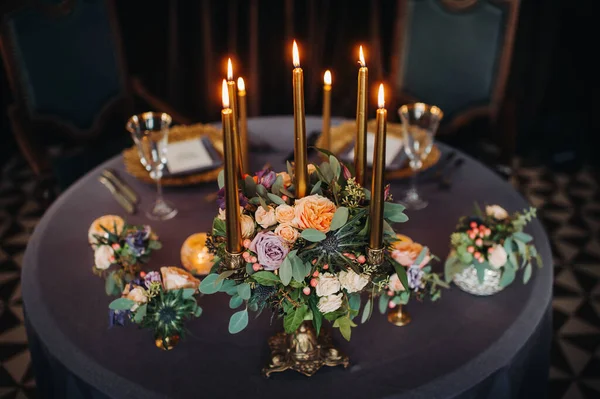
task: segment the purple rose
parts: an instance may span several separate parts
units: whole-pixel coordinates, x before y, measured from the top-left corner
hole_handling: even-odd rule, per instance
[[[144,278],[144,283],[147,289],[148,288],[150,287],[151,283],[156,282],[161,282],[161,276],[159,272],[155,271],[151,271],[146,274]]]
[[[271,187],[274,183],[277,178],[277,174],[275,172],[268,169],[264,169],[256,173],[257,180],[257,184],[259,184],[263,185],[266,189],[270,189]]]
[[[284,241],[277,235],[272,232],[260,232],[255,237],[251,243],[249,249],[257,254],[258,262],[267,270],[273,271],[278,269],[287,255],[289,250]]]

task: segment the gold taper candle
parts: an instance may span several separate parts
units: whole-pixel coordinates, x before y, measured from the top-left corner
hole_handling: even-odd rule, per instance
[[[356,181],[364,187],[365,182],[365,178],[367,159],[366,153],[368,102],[367,88],[368,84],[368,70],[365,61],[362,46],[360,46],[359,53],[359,62],[360,66],[358,76],[357,104],[356,119],[356,133],[354,153],[354,161]]]
[[[324,74],[323,101],[323,112],[322,119],[323,117],[322,132],[322,145],[324,149],[331,151],[331,138],[330,134],[331,118],[331,97],[332,77],[331,73],[328,69]]]
[[[232,110],[233,120],[233,125],[232,127],[234,136],[236,139],[236,147],[235,151],[238,155],[239,158],[238,163],[239,172],[241,177],[244,177],[244,173],[247,171],[243,168],[244,162],[243,160],[245,156],[243,153],[242,148],[241,138],[239,133],[238,116],[237,92],[236,83],[233,79],[233,71],[231,59],[228,59],[227,76],[227,86],[229,99],[230,109]]]
[[[384,190],[385,164],[386,152],[386,128],[387,110],[385,109],[383,84],[379,86],[378,101],[378,106],[376,118],[377,131],[375,138],[373,160],[371,193],[370,212],[370,220],[371,224],[370,231],[369,248],[374,249],[381,249],[383,246],[383,216],[385,195]]]
[[[246,92],[244,79],[240,76],[237,81],[239,118],[238,118],[240,138],[241,149],[242,159],[242,170],[247,174],[249,170],[248,161],[249,163],[248,152],[247,123],[247,113]]]
[[[230,106],[230,102],[228,86],[226,80],[223,80],[222,89],[222,99],[223,103],[222,120],[225,166],[224,165],[226,212],[226,251],[233,254],[239,254],[242,250],[242,239],[240,222],[238,186],[239,157],[236,152],[237,140],[234,133],[234,125],[233,112]]]
[[[293,75],[293,93],[294,115],[294,133],[295,141],[294,145],[295,177],[295,190],[296,198],[301,198],[305,196],[308,188],[307,156],[305,118],[303,82],[303,72],[300,66],[298,48],[295,40],[293,43],[293,62],[294,66]]]

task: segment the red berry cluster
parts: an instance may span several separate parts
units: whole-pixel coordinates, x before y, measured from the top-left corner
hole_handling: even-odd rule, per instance
[[[467,251],[473,255],[473,257],[481,263],[485,260],[485,256],[481,253],[485,250],[483,238],[491,236],[491,231],[488,227],[483,224],[479,224],[474,221],[470,223],[470,229],[466,232],[469,238],[472,240],[474,245],[467,246]],[[490,246],[486,251],[491,252],[492,248]]]

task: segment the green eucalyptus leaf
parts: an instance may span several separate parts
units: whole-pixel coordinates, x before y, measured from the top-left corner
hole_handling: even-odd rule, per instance
[[[485,262],[482,263],[476,262],[474,264],[475,269],[476,269],[479,282],[480,283],[482,284],[484,282],[486,266],[485,265],[484,266]]]
[[[334,174],[332,169],[329,163],[325,162],[324,162],[320,165],[319,169],[321,172],[324,178],[326,183],[331,183],[334,179]]]
[[[303,238],[308,241],[313,242],[319,242],[325,239],[326,238],[326,234],[319,231],[315,229],[307,229],[302,231],[301,236]]]
[[[363,309],[363,311],[361,319],[361,324],[363,324],[367,322],[370,318],[372,313],[373,305],[372,301],[373,302],[371,298],[369,298],[366,303]]]
[[[217,182],[218,180],[218,185],[219,189],[223,188],[225,185],[225,181],[224,170],[221,170],[218,175]]]
[[[203,309],[201,307],[197,307],[194,313],[194,316],[198,318],[199,317],[201,316]]]
[[[282,284],[285,286],[289,285],[290,282],[293,276],[292,266],[290,261],[288,257],[286,257],[282,263],[279,269],[279,274]]]
[[[385,292],[379,297],[379,310],[381,314],[383,314],[387,311],[389,300],[389,298]]]
[[[284,316],[284,328],[286,333],[291,334],[296,331],[304,320],[304,318],[308,311],[308,308],[306,304],[304,304],[297,308],[293,308],[288,312]]]
[[[229,307],[232,309],[238,308],[243,302],[244,301],[237,293],[230,298]]]
[[[526,284],[527,284],[531,277],[532,273],[532,267],[531,263],[527,263],[527,264],[525,267],[525,269],[523,275],[523,283]]]
[[[348,316],[343,316],[337,319],[336,319],[334,323],[334,327],[338,327],[343,337],[348,341],[350,341],[351,337],[351,330],[352,322]]]
[[[234,270],[228,270],[219,274],[216,280],[214,281],[217,283],[228,278],[229,277],[234,274]]]
[[[233,314],[230,319],[229,324],[229,333],[235,334],[243,330],[248,324],[248,314],[247,310],[243,310]]]
[[[134,301],[126,298],[120,298],[113,300],[109,305],[109,309],[122,311],[131,309],[135,303]]]
[[[253,274],[252,277],[258,284],[265,286],[274,286],[281,281],[279,277],[273,273],[269,271],[260,271]]]
[[[351,293],[353,294],[348,294],[348,305],[350,309],[354,311],[358,314],[361,304],[361,298],[359,293]]]
[[[321,186],[322,182],[321,180],[320,180],[315,183],[315,184],[312,188],[310,193],[311,195],[318,194],[322,194]]]
[[[338,160],[334,155],[330,155],[329,158],[329,163],[334,176],[334,179],[337,180],[339,179],[341,172],[341,166]]]
[[[111,296],[121,294],[118,290],[114,276],[114,271],[110,271],[106,277],[105,284],[105,291],[107,295]]]
[[[220,276],[217,274],[210,274],[204,278],[201,283],[199,289],[201,293],[206,294],[213,294],[219,291],[223,284],[223,280],[216,281]]]
[[[285,204],[285,201],[280,197],[276,195],[271,193],[267,193],[269,199],[274,203],[278,205]]]
[[[423,261],[429,250],[428,247],[423,247],[420,253],[416,259],[414,263],[416,265],[420,265]]]
[[[298,282],[303,282],[306,276],[306,271],[305,266],[301,259],[296,256],[295,256],[290,259],[290,261],[292,268],[292,275],[294,279]],[[289,253],[287,258],[290,258]]]
[[[514,268],[510,267],[504,267],[503,270],[499,285],[504,288],[505,287],[509,285],[514,281],[516,274],[516,272]]]
[[[330,230],[334,231],[340,228],[346,224],[348,220],[349,214],[349,212],[348,208],[344,207],[339,207],[336,211],[332,219],[330,227]]]
[[[283,177],[280,175],[278,175],[275,181],[271,187],[271,192],[276,195],[279,194],[280,190],[283,186]]]
[[[258,197],[259,201],[260,204],[263,209],[268,212],[269,211],[269,207],[267,205],[265,201],[262,197]]]
[[[408,221],[408,216],[402,212],[405,210],[405,206],[401,205],[401,204],[389,202],[384,202],[384,218],[392,222],[398,223],[402,223]]]
[[[135,312],[135,317],[134,315],[133,321],[137,324],[141,323],[147,313],[147,304],[143,304],[139,306]]]
[[[530,235],[526,233],[522,232],[514,232],[512,236],[514,239],[524,243],[528,243],[532,241],[533,239],[534,238]]]
[[[261,196],[259,197],[266,198],[267,196],[267,190],[263,185],[259,184],[257,184],[256,187],[257,194]]]
[[[397,262],[393,260],[393,265],[397,275],[402,285],[405,289],[409,289],[408,283],[408,279],[406,271],[406,268]]]
[[[249,284],[245,283],[242,283],[237,286],[237,290],[239,297],[244,300],[249,300],[251,295],[251,288]]]
[[[226,234],[226,226],[225,221],[220,219],[216,216],[213,221],[213,235],[218,236],[225,236]]]
[[[447,283],[451,282],[454,276],[462,271],[463,267],[461,263],[457,257],[452,255],[446,259],[444,267],[444,278]]]
[[[367,200],[371,200],[371,191],[366,188],[363,187],[363,190],[365,195],[365,199]]]
[[[192,297],[196,291],[195,289],[191,288],[186,288],[182,290],[182,298],[184,299],[188,299]]]

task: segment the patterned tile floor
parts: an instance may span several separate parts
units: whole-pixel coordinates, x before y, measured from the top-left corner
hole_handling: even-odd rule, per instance
[[[571,174],[555,174],[541,167],[521,167],[513,182],[539,210],[539,214],[551,237],[555,263],[555,276],[553,309],[555,336],[553,342],[549,385],[550,399],[599,398],[600,394],[600,195],[598,175],[586,170]],[[20,269],[24,251],[30,235],[46,208],[37,194],[32,174],[20,159],[12,159],[0,171],[0,398],[35,398],[35,382],[32,375],[24,328],[20,286]]]

